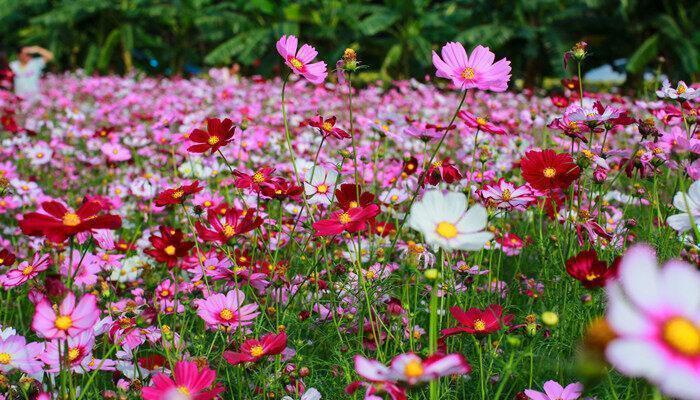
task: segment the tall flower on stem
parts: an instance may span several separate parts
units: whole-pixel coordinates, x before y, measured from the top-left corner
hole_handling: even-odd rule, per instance
[[[193,130],[189,136],[189,140],[196,143],[186,149],[190,152],[195,153],[202,153],[211,150],[212,155],[222,147],[230,143],[235,133],[235,127],[230,119],[221,120],[217,118],[207,118],[207,130],[197,129]]]
[[[154,376],[152,380],[152,385],[142,389],[141,394],[144,400],[210,400],[219,398],[219,394],[226,390],[219,384],[215,384],[216,372],[206,366],[200,370],[197,363],[192,361],[180,361],[175,364],[173,372],[173,378],[161,373]]]
[[[99,318],[100,312],[97,306],[97,301],[95,296],[91,294],[84,295],[77,304],[75,295],[69,292],[64,299],[56,311],[49,302],[45,299],[41,301],[37,304],[34,316],[32,322],[32,328],[41,336],[48,339],[64,339],[69,336],[73,337],[89,329],[92,329]]]
[[[479,45],[468,56],[462,44],[454,42],[448,42],[441,50],[441,58],[434,50],[431,57],[437,70],[437,76],[442,78],[451,79],[454,85],[462,90],[466,89],[475,88],[482,90],[490,90],[496,92],[506,91],[511,71],[510,62],[504,58],[494,63],[495,55],[489,48]]]
[[[59,202],[53,201],[41,202],[42,212],[31,212],[24,215],[19,225],[24,234],[32,236],[45,236],[50,242],[61,243],[70,237],[82,232],[91,231],[95,229],[117,229],[121,227],[121,218],[116,215],[100,213],[105,209],[101,203],[93,200],[85,202],[78,210],[74,211],[67,208]]]
[[[298,40],[294,35],[283,35],[276,44],[277,51],[284,60],[286,65],[296,74],[302,76],[312,83],[317,84],[322,84],[327,75],[326,67],[326,63],[322,61],[311,63],[318,54],[315,48],[305,43],[297,52]]]

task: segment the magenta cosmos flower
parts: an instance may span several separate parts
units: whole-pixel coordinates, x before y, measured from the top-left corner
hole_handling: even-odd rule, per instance
[[[246,326],[252,324],[252,320],[260,314],[257,312],[258,306],[256,303],[244,305],[245,295],[242,291],[235,289],[230,291],[225,295],[221,293],[216,293],[205,298],[196,301],[198,308],[197,314],[206,322],[209,327],[215,328],[224,327],[234,329],[240,326]]]
[[[544,392],[545,393],[529,389],[524,391],[527,397],[532,400],[575,400],[579,398],[583,389],[583,385],[580,383],[573,383],[568,385],[564,388],[558,383],[552,380],[549,380],[543,386]]]
[[[220,393],[224,392],[225,389],[219,384],[215,384],[216,372],[208,367],[204,367],[200,372],[197,363],[188,361],[179,361],[174,368],[173,379],[166,375],[161,373],[154,376],[152,380],[152,386],[144,387],[141,392],[143,400],[209,400],[218,398]]]
[[[442,59],[436,52],[432,53],[433,63],[437,70],[436,76],[452,80],[453,84],[461,89],[467,89],[474,88],[499,92],[506,91],[511,71],[510,62],[504,58],[494,63],[495,55],[486,47],[478,45],[468,57],[462,44],[454,42],[449,42],[442,47],[441,53]]]
[[[91,294],[84,295],[76,305],[76,299],[74,293],[68,293],[56,312],[50,303],[45,299],[37,304],[31,327],[41,336],[45,338],[50,339],[73,337],[93,327],[98,320],[100,315],[100,311],[97,307],[97,301],[95,296]]]
[[[316,57],[318,53],[315,48],[305,43],[297,52],[298,43],[298,39],[292,35],[287,36],[283,35],[276,44],[278,52],[284,59],[286,64],[290,67],[295,74],[301,75],[314,84],[319,84],[323,83],[327,75],[326,67],[326,63],[321,61],[313,63],[311,62]]]
[[[35,253],[31,262],[27,261],[24,261],[15,268],[7,271],[5,274],[0,276],[0,283],[6,288],[16,287],[23,284],[29,280],[34,278],[41,272],[47,269],[51,263],[51,259],[49,254],[42,255],[39,253]]]
[[[355,356],[354,362],[356,372],[365,379],[374,382],[404,382],[410,385],[433,380],[443,376],[469,373],[471,368],[462,354],[434,355],[424,360],[414,353],[406,353],[394,357],[388,367],[376,360],[370,360],[359,355]]]
[[[23,336],[13,335],[4,339],[0,339],[0,371],[7,373],[14,369],[18,369],[28,374],[33,374],[41,371],[43,364],[38,358],[40,354],[44,351],[44,347],[43,343],[27,343]]]
[[[607,320],[618,336],[606,347],[606,355],[611,364],[625,375],[645,378],[657,385],[668,396],[681,399],[700,399],[700,389],[697,384],[700,380],[700,272],[684,261],[672,260],[659,269],[654,251],[646,245],[637,245],[630,248],[623,257],[619,269],[619,278],[607,284],[608,303]]]

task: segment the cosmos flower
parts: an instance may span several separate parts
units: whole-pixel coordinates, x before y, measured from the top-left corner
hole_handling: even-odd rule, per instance
[[[229,144],[233,139],[236,129],[231,120],[227,118],[221,120],[217,118],[207,118],[207,131],[198,128],[193,130],[187,138],[195,144],[187,148],[188,152],[197,153],[204,153],[210,150],[212,154],[216,152],[221,148]]]
[[[154,258],[157,262],[166,263],[169,268],[173,268],[179,259],[188,255],[190,250],[194,246],[194,242],[183,240],[184,236],[181,230],[165,226],[159,226],[160,236],[153,234],[148,238],[153,248],[144,250],[144,252]]]
[[[494,134],[501,135],[507,134],[507,131],[503,128],[490,122],[488,119],[482,116],[476,116],[469,112],[464,110],[463,110],[458,113],[459,118],[463,120],[468,127],[479,130],[485,132]]]
[[[130,150],[118,143],[106,143],[101,146],[101,151],[110,162],[121,162],[130,160],[132,156]]]
[[[495,55],[486,47],[478,45],[468,57],[462,43],[448,42],[441,50],[441,57],[433,50],[432,57],[433,63],[437,70],[436,76],[452,80],[453,85],[463,90],[474,88],[499,92],[506,91],[511,75],[510,62],[504,58],[494,63]]]
[[[558,188],[565,189],[575,180],[580,176],[580,170],[569,153],[557,153],[552,150],[548,149],[546,150],[531,150],[527,152],[520,162],[523,178],[535,189],[544,191]]]
[[[276,44],[277,51],[284,60],[286,65],[292,69],[294,74],[301,75],[311,82],[317,85],[323,83],[327,75],[326,66],[326,62],[312,62],[318,53],[315,48],[305,43],[297,52],[298,40],[294,35],[283,35]]]
[[[583,390],[583,385],[577,382],[568,385],[564,388],[558,383],[552,380],[545,382],[543,387],[545,393],[529,389],[525,390],[525,393],[528,398],[532,400],[575,400],[579,398]]]
[[[335,116],[325,119],[321,116],[316,116],[307,120],[306,122],[308,125],[318,129],[324,137],[332,136],[338,139],[344,139],[352,137],[349,133],[335,126],[336,124],[336,118]]]
[[[203,299],[194,300],[197,306],[197,314],[206,322],[209,327],[216,328],[223,327],[234,330],[240,326],[247,326],[252,324],[254,319],[259,315],[257,303],[253,303],[244,305],[245,295],[243,292],[237,289],[233,289],[225,295],[221,293],[215,293]]]
[[[0,266],[9,266],[13,265],[16,260],[16,256],[10,251],[6,249],[0,249]]]
[[[673,203],[674,207],[683,212],[681,213],[672,215],[667,218],[668,225],[678,232],[685,232],[693,228],[693,222],[696,224],[700,223],[700,180],[692,183],[686,193],[682,192],[677,192],[673,199]]]
[[[225,391],[224,387],[219,384],[215,384],[216,372],[208,367],[204,367],[200,370],[197,363],[193,361],[180,361],[175,364],[172,378],[165,374],[159,373],[152,378],[152,385],[141,388],[141,394],[144,400],[207,400],[218,399],[220,394]]]
[[[207,221],[212,229],[207,229],[201,222],[197,221],[195,227],[200,239],[207,241],[225,244],[229,242],[234,236],[244,234],[260,227],[263,221],[252,208],[244,211],[233,208],[228,208],[222,218],[217,212],[211,209],[207,211]]]
[[[465,311],[457,306],[450,307],[450,312],[455,319],[459,322],[458,326],[453,328],[443,329],[441,333],[445,336],[452,336],[463,332],[465,333],[483,335],[492,333],[501,330],[504,326],[505,319],[504,319],[502,307],[496,304],[491,304],[483,310],[476,308],[471,308]]]
[[[307,202],[310,204],[330,204],[335,188],[338,175],[335,171],[326,169],[316,164],[316,167],[308,170],[305,177],[304,187],[307,198]]]
[[[451,161],[449,157],[442,160],[435,160],[428,169],[426,173],[425,183],[435,186],[436,185],[443,181],[448,184],[454,183],[462,178],[461,174],[454,164]]]
[[[405,353],[397,356],[392,359],[388,367],[378,361],[368,359],[359,355],[354,356],[355,371],[361,376],[371,382],[402,382],[412,386],[422,382],[427,382],[445,376],[466,374],[470,372],[471,368],[464,357],[460,354],[455,353],[446,355],[436,354],[423,360],[418,355],[411,353]]]
[[[205,188],[199,186],[199,181],[195,181],[188,185],[183,185],[176,188],[167,189],[159,193],[155,201],[155,206],[161,207],[178,204],[183,204],[186,199],[191,195],[201,191]]]
[[[608,280],[613,279],[617,274],[618,262],[614,262],[610,267],[605,262],[598,259],[597,254],[594,250],[582,250],[575,256],[566,261],[566,270],[569,275],[581,282],[583,286],[589,289],[605,286]]]
[[[620,263],[618,279],[608,283],[606,289],[608,300],[607,321],[618,336],[607,345],[606,355],[609,362],[623,374],[635,377],[644,377],[659,387],[668,396],[681,399],[700,399],[700,390],[696,384],[700,379],[700,319],[700,274],[695,267],[683,261],[671,260],[659,269],[654,251],[646,245],[635,245],[627,250]]]
[[[510,211],[513,210],[524,211],[529,205],[533,203],[536,199],[531,189],[526,185],[516,186],[512,183],[508,182],[503,178],[500,178],[498,182],[484,185],[482,189],[478,191],[479,196],[484,200],[487,206]]]
[[[100,315],[100,311],[97,307],[97,301],[95,296],[91,294],[85,294],[76,305],[76,296],[70,291],[55,312],[52,306],[45,298],[36,305],[35,313],[32,322],[32,329],[42,337],[49,339],[64,339],[67,337],[73,337],[93,327],[98,320]]]
[[[434,247],[441,247],[447,250],[480,250],[493,237],[493,233],[484,231],[487,224],[487,212],[483,207],[477,204],[470,208],[467,207],[467,200],[463,193],[451,192],[444,193],[438,190],[433,190],[425,193],[420,201],[414,203],[410,211],[409,224],[412,228],[422,233],[427,243]]]
[[[42,362],[38,360],[39,355],[44,351],[44,343],[28,343],[24,337],[19,335],[11,335],[6,338],[0,338],[0,371],[6,374],[14,369],[18,369],[28,374],[34,374],[42,370]]]
[[[337,235],[345,231],[352,233],[365,230],[369,221],[380,213],[379,207],[375,204],[371,204],[365,207],[358,206],[347,210],[338,210],[331,214],[330,218],[317,221],[313,224],[316,236],[326,236]]]
[[[234,170],[233,174],[235,177],[235,187],[242,189],[250,189],[258,193],[265,184],[272,182],[272,175],[276,169],[264,166],[255,171],[252,175],[244,173],[238,170]]]
[[[9,270],[4,274],[0,276],[0,281],[5,288],[15,287],[23,284],[29,280],[34,278],[41,272],[46,270],[51,264],[51,256],[48,254],[35,253],[31,261],[24,261],[15,268]]]
[[[70,210],[58,201],[41,202],[42,212],[32,212],[25,214],[19,224],[23,233],[32,236],[44,236],[49,240],[56,243],[61,243],[67,239],[79,233],[99,229],[117,229],[121,227],[121,219],[118,215],[100,214],[104,209],[103,205],[97,201],[87,201],[76,211]]]
[[[679,81],[676,88],[672,88],[670,83],[667,79],[663,81],[661,89],[656,91],[657,96],[660,98],[667,98],[673,100],[679,99],[680,100],[690,100],[695,99],[699,94],[700,96],[700,91],[686,85],[684,81]]]
[[[287,340],[287,336],[285,332],[277,334],[271,333],[264,335],[259,339],[248,339],[242,343],[238,352],[229,351],[225,351],[222,356],[229,363],[233,365],[249,362],[256,362],[260,360],[264,357],[280,354],[286,348]]]

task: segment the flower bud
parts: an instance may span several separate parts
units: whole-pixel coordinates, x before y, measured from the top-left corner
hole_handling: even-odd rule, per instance
[[[541,318],[543,323],[550,327],[554,327],[558,325],[559,319],[558,315],[554,312],[548,311],[542,313]]]
[[[432,269],[427,269],[424,273],[425,278],[432,281],[438,279],[440,275],[439,271],[437,269],[431,268]]]

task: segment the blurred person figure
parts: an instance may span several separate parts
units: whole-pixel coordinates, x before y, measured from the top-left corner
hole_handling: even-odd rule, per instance
[[[19,96],[30,101],[36,99],[40,92],[40,79],[42,71],[47,63],[53,60],[54,56],[52,52],[39,46],[22,47],[18,53],[18,59],[10,63],[10,67],[14,75],[14,83],[15,93]],[[36,55],[40,57],[33,57]]]

